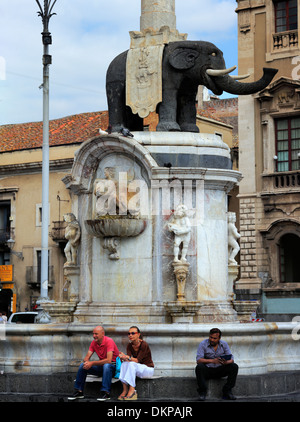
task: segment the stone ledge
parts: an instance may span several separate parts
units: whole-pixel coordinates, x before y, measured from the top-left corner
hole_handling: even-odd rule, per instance
[[[24,395],[37,395],[44,396],[54,395],[59,401],[64,399],[73,392],[74,379],[75,373],[58,373],[60,374],[44,375],[6,374],[0,375],[0,403],[6,397],[17,394]],[[300,371],[289,372],[275,372],[264,375],[238,376],[234,393],[239,400],[255,398],[260,398],[297,393],[300,393]],[[158,400],[189,400],[194,401],[198,398],[196,377],[179,377],[155,377],[152,379],[137,379],[137,388],[139,399]],[[217,399],[221,398],[222,388],[225,382],[224,378],[219,380],[211,380],[208,382],[209,388],[207,399]],[[85,392],[85,397],[96,398],[99,394],[99,382],[86,383]],[[115,400],[122,390],[121,383],[117,382],[112,384],[111,397]]]

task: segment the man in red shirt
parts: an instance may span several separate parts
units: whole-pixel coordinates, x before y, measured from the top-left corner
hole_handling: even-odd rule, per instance
[[[105,332],[102,326],[96,326],[93,331],[93,340],[90,345],[89,349],[80,366],[77,375],[74,386],[75,390],[74,395],[68,398],[69,400],[84,399],[83,391],[87,374],[102,376],[101,396],[97,400],[103,401],[110,399],[110,393],[111,381],[116,369],[116,359],[119,355],[119,351],[114,341],[109,337],[105,336]],[[98,356],[99,360],[90,360],[94,353]]]

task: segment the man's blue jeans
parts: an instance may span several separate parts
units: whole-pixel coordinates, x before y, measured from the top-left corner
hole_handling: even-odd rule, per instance
[[[93,366],[88,370],[83,368],[84,363],[81,363],[78,370],[74,388],[80,391],[83,391],[87,374],[95,375],[101,377],[102,375],[102,382],[101,391],[110,392],[111,386],[111,381],[116,369],[115,363],[109,363],[99,366]]]

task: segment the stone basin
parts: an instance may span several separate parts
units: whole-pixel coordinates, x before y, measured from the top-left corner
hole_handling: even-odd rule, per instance
[[[11,324],[0,324],[0,369],[5,373],[43,374],[47,375],[70,372],[77,372],[78,367],[91,342],[93,329],[102,319],[96,319],[94,323]],[[299,321],[285,323],[218,323],[217,327],[221,329],[223,339],[228,342],[236,362],[239,366],[239,375],[250,375],[267,374],[271,372],[289,371],[293,373],[300,370]],[[164,324],[145,324],[135,318],[145,340],[150,346],[155,367],[155,375],[167,377],[195,377],[196,353],[200,341],[208,337],[209,330],[217,325],[213,320],[208,324],[186,323]],[[113,338],[120,350],[124,350],[124,340],[129,327],[133,320],[119,324],[110,323],[104,327],[106,335]],[[4,378],[0,378],[3,386]]]
[[[142,233],[146,229],[147,221],[143,219],[122,217],[114,218],[105,217],[101,218],[92,220],[87,220],[85,221],[88,232],[93,235],[97,237],[133,237],[137,236]]]

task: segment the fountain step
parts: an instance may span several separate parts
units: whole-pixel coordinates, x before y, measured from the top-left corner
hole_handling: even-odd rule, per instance
[[[44,375],[24,374],[4,374],[0,375],[0,402],[9,401],[66,401],[68,396],[73,393],[74,377],[74,373]],[[244,375],[238,376],[237,382],[234,393],[240,401],[257,400],[264,400],[268,401],[271,396],[275,399],[281,395],[290,395],[291,399],[296,394],[300,395],[300,371],[292,372],[277,372],[261,375]],[[197,401],[198,397],[196,379],[191,377],[187,378],[178,377],[155,377],[151,379],[137,379],[137,386],[138,396],[140,400],[151,401]],[[221,398],[222,388],[225,382],[224,378],[219,380],[209,380],[207,400],[218,400]],[[86,400],[94,401],[98,397],[100,389],[99,382],[86,382],[85,393]],[[112,400],[116,400],[122,389],[120,381],[112,384],[111,395]]]

